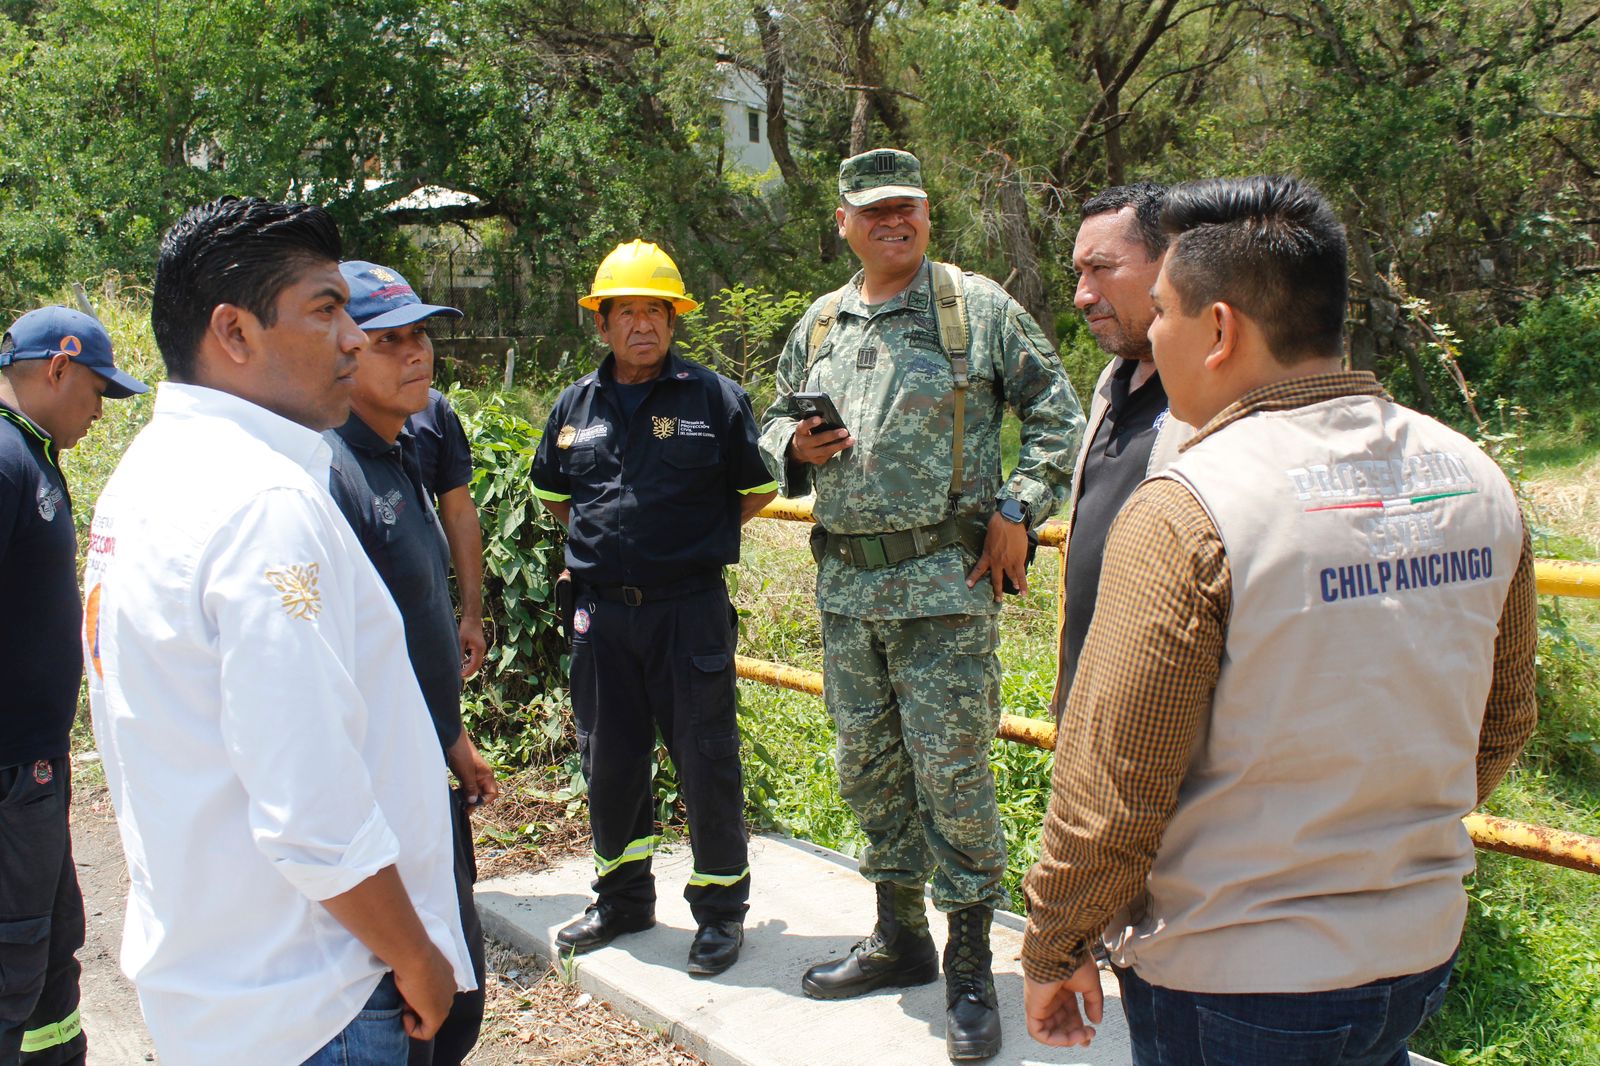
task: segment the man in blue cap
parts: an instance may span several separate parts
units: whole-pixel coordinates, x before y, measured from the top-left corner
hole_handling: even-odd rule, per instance
[[[25,608],[27,624],[13,627],[0,648],[0,676],[6,679],[7,695],[0,707],[0,1063],[45,1066],[84,1062],[86,1043],[79,1019],[79,965],[73,955],[84,943],[84,912],[69,839],[69,735],[76,709],[82,663],[82,606],[77,587],[76,538],[69,491],[59,466],[59,452],[77,445],[100,414],[103,398],[123,398],[146,392],[146,386],[115,367],[110,338],[94,317],[53,305],[24,314],[0,341],[0,602]]]
[[[468,809],[499,795],[493,772],[476,750],[460,719],[461,660],[448,578],[451,557],[443,529],[428,496],[408,418],[429,404],[434,355],[427,322],[437,316],[461,317],[456,308],[425,304],[397,271],[365,261],[346,261],[339,268],[351,291],[346,310],[367,335],[367,345],[358,352],[348,421],[324,435],[332,449],[330,491],[396,603],[404,625],[408,654],[448,764],[461,785],[452,798],[454,867],[462,923],[478,982],[476,990],[456,994],[450,1013],[431,1041],[412,1040],[410,1066],[458,1066],[476,1043],[484,1009],[482,933],[472,896],[475,869]]]

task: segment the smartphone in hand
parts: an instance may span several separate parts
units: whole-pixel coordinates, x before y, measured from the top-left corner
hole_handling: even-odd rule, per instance
[[[813,434],[846,428],[844,421],[830,397],[825,393],[793,393],[792,398],[800,409],[796,417],[801,421],[813,417],[822,417],[822,422],[810,430]]]

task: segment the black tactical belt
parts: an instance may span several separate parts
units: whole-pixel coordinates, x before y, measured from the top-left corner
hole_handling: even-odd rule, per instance
[[[895,565],[909,559],[921,557],[971,538],[968,533],[973,519],[953,515],[936,524],[882,534],[848,535],[831,533],[818,526],[813,529],[813,545],[819,562],[822,555],[830,556],[858,568],[873,569]],[[816,546],[820,540],[821,550],[816,552]]]
[[[658,602],[681,597],[723,586],[723,576],[719,573],[698,575],[673,583],[641,587],[626,585],[583,585],[583,593],[602,600],[624,603],[629,606],[639,606],[646,602]]]

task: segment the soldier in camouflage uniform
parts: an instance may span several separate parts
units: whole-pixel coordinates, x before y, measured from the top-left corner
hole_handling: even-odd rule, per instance
[[[808,969],[802,988],[816,998],[846,998],[881,987],[928,983],[939,973],[922,897],[931,872],[935,905],[950,916],[945,956],[948,1049],[952,1059],[987,1059],[1000,1049],[1000,1027],[991,969],[989,930],[994,908],[1004,903],[1005,846],[987,753],[999,721],[998,614],[1007,582],[1026,589],[1027,526],[1046,519],[1064,500],[1084,417],[1058,358],[1035,321],[992,280],[927,261],[928,206],[915,156],[879,149],[845,160],[840,169],[839,229],[864,266],[844,289],[816,301],[793,331],[779,360],[778,397],[763,419],[762,450],[786,497],[815,490],[813,548],[819,563],[817,598],[822,617],[825,699],[837,729],[841,791],[869,837],[860,870],[878,888],[878,925],[844,959]],[[1002,482],[1000,428],[1007,403],[1023,422],[1021,455],[1013,475]],[[795,393],[827,392],[847,428],[822,430]]]

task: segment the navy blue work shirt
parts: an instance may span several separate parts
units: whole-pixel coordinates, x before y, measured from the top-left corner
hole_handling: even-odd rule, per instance
[[[5,686],[0,698],[0,767],[68,755],[82,669],[82,608],[77,582],[75,529],[69,492],[58,465],[59,455],[49,434],[18,411],[0,403],[0,602],[8,610],[7,631],[0,643],[0,678]]]
[[[407,419],[406,428],[414,437],[422,484],[436,498],[470,483],[473,472],[473,462],[469,444],[458,416],[449,402],[437,389],[430,388],[427,407]]]
[[[448,581],[449,555],[444,533],[421,481],[413,437],[404,430],[392,445],[353,413],[343,426],[323,433],[332,450],[329,491],[391,594],[402,617],[408,654],[442,747],[448,749],[460,736],[461,651]]]
[[[669,350],[663,369],[631,417],[626,416],[617,396],[614,355],[560,394],[536,452],[531,476],[535,494],[545,500],[571,503],[565,561],[575,578],[595,586],[661,586],[716,572],[739,559],[741,496],[775,491],[777,486],[758,449],[758,427],[745,392],[735,383]]]

